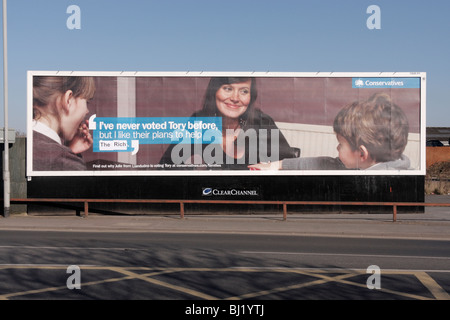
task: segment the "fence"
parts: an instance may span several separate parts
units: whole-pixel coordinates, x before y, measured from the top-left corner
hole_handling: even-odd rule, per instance
[[[280,201],[236,200],[176,200],[170,199],[166,200],[158,199],[73,199],[51,198],[12,198],[10,203],[82,203],[84,206],[84,217],[88,217],[89,211],[89,203],[148,203],[171,204],[179,204],[180,210],[180,218],[183,219],[185,215],[185,204],[239,204],[282,205],[283,209],[283,220],[287,220],[287,209],[288,205],[315,205],[319,206],[323,205],[332,206],[390,206],[393,210],[393,222],[397,222],[397,208],[400,206],[419,207],[423,206],[434,207],[450,207],[450,203],[433,203],[411,202],[354,202],[332,201]]]

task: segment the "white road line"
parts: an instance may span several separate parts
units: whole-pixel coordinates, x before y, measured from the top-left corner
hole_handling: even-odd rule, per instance
[[[0,249],[37,249],[64,250],[100,250],[121,251],[125,251],[123,250],[132,251],[147,251],[150,249],[146,248],[136,248],[114,247],[109,248],[105,247],[68,247],[46,246],[0,246]]]
[[[349,272],[362,272],[366,273],[368,269],[354,268],[348,268],[344,267],[340,268],[336,267],[335,268],[307,267],[228,267],[231,269],[235,269],[239,271],[241,269],[245,270],[262,271],[285,271],[289,272],[294,271],[322,272],[340,272],[344,271]],[[382,268],[383,273],[404,273],[409,274],[417,272],[436,273],[450,273],[450,270],[446,270],[436,269],[437,270],[429,269],[394,269]]]
[[[278,255],[300,255],[323,256],[336,256],[359,257],[366,257],[389,258],[402,258],[409,259],[407,258],[422,259],[435,259],[450,260],[450,257],[423,256],[416,256],[394,255],[382,255],[360,254],[352,254],[330,253],[319,253],[297,252],[281,252],[259,251],[241,251],[240,254],[255,254]]]
[[[0,264],[0,267],[14,267],[33,268],[66,268],[71,265],[74,265],[72,264]],[[84,268],[99,267],[96,265],[87,265],[81,264],[83,265],[76,265],[79,266],[80,268]]]

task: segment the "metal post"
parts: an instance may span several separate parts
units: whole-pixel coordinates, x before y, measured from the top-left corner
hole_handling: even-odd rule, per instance
[[[180,202],[180,218],[183,219],[184,219],[185,210],[184,209],[184,203],[182,202]]]
[[[4,191],[4,217],[9,217],[10,213],[10,182],[9,159],[9,143],[8,134],[9,130],[8,125],[8,79],[7,56],[7,0],[3,0],[3,58],[4,80],[4,124],[4,160],[3,169]]]
[[[84,204],[84,218],[87,218],[88,216],[89,208],[88,201],[85,201]]]

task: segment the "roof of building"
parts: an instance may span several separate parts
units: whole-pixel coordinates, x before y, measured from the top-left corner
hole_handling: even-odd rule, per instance
[[[450,127],[427,127],[426,130],[426,139],[428,140],[432,140],[449,141],[450,137]]]

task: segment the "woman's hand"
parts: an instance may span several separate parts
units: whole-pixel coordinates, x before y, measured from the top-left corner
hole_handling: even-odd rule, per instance
[[[256,164],[250,165],[247,167],[251,170],[281,170],[281,165],[282,161],[276,161],[274,162],[268,162],[266,163],[264,162]]]
[[[93,139],[91,133],[90,135],[89,127],[89,123],[87,119],[79,128],[77,133],[72,140],[69,145],[69,146],[73,153],[78,154],[88,150],[93,144]]]

